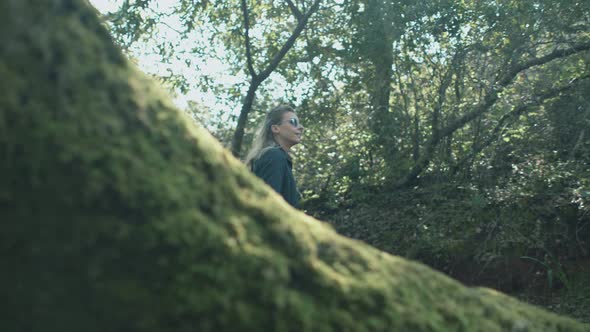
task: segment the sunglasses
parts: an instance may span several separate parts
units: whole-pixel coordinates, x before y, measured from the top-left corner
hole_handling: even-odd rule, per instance
[[[301,125],[300,124],[297,118],[292,118],[288,120],[287,119],[286,122],[290,123],[293,127],[297,128]],[[282,123],[285,122],[285,121],[280,122]]]

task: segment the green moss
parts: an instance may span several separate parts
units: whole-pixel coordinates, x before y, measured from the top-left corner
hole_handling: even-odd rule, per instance
[[[0,51],[0,156],[0,218],[3,222],[0,243],[2,250],[2,312],[13,318],[0,323],[3,331],[365,331],[585,331],[589,327],[486,290],[470,289],[422,265],[391,256],[356,241],[338,236],[329,226],[292,209],[228,153],[207,132],[194,126],[164,98],[155,84],[131,67],[112,43],[93,10],[83,0],[39,1],[4,1],[0,6],[0,33],[4,44]]]

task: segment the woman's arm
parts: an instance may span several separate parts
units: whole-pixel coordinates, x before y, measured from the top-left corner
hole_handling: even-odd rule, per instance
[[[272,149],[263,154],[260,159],[255,162],[254,173],[263,180],[277,192],[282,194],[284,180],[286,171],[288,166],[286,157],[284,156],[284,152],[277,149]]]

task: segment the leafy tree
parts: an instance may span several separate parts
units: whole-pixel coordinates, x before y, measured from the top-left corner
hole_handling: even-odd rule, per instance
[[[319,6],[320,0],[314,0],[309,9],[304,12],[300,11],[291,0],[285,0],[297,21],[297,25],[287,40],[278,51],[260,72],[257,72],[254,67],[249,34],[250,24],[249,14],[246,0],[242,0],[242,9],[245,33],[245,45],[247,66],[250,77],[250,84],[244,100],[233,139],[231,148],[234,155],[239,156],[243,140],[244,130],[248,116],[251,110],[255,93],[259,85],[275,70],[279,63],[288,51],[292,48],[295,41],[301,32],[305,27],[311,15],[315,13]]]
[[[277,68],[305,28],[311,16],[318,11],[321,0],[295,3],[291,0],[278,3],[274,1],[258,2],[240,1],[240,6],[234,6],[232,2],[222,3],[199,2],[179,0],[170,14],[162,13],[153,8],[158,3],[147,0],[132,3],[127,1],[122,5],[118,12],[107,16],[113,27],[112,31],[117,37],[118,42],[126,47],[142,38],[153,38],[155,28],[168,16],[175,16],[182,21],[183,30],[178,32],[185,41],[201,34],[200,43],[192,51],[192,57],[199,57],[205,54],[214,55],[219,51],[214,45],[223,46],[225,62],[230,65],[234,74],[244,75],[248,77],[243,96],[241,87],[237,87],[235,97],[241,99],[241,107],[231,143],[231,149],[236,156],[240,155],[244,135],[248,118],[251,113],[256,93],[260,86]],[[157,46],[164,61],[174,54],[173,45],[164,43]],[[208,40],[202,40],[205,35],[211,36],[209,40],[218,39],[221,43],[207,44]],[[227,92],[217,89],[216,93],[221,94]],[[201,83],[203,87],[210,84],[206,81]],[[188,58],[187,65],[194,65]]]
[[[375,58],[380,58],[384,66],[376,71],[388,78],[386,86],[375,89],[382,97],[375,98],[388,101],[380,120],[376,130],[377,143],[384,146],[383,157],[393,159],[388,165],[401,164],[402,168],[393,168],[396,187],[406,185],[425,172],[434,159],[436,168],[453,163],[452,156],[462,152],[454,147],[461,144],[454,136],[474,127],[476,123],[507,114],[501,105],[513,105],[514,109],[526,108],[572,88],[569,83],[548,87],[539,87],[536,92],[518,89],[524,84],[536,85],[534,79],[516,83],[517,78],[561,60],[577,61],[577,55],[588,51],[589,45],[586,33],[567,33],[562,29],[566,18],[572,26],[583,20],[588,8],[581,8],[575,13],[568,8],[537,2],[506,2],[499,3],[464,2],[460,3],[437,3],[437,7],[414,9],[411,21],[393,50],[373,52]],[[585,73],[572,73],[564,82],[577,82],[585,78]],[[523,103],[514,102],[524,94],[537,94],[535,100]],[[468,140],[481,139],[485,129],[480,126]],[[562,17],[560,24],[547,17],[549,9],[553,17]],[[390,45],[392,40],[382,36],[376,40],[386,40],[383,45]],[[414,161],[404,159],[412,154]],[[392,88],[395,94],[386,97]],[[391,65],[396,71],[386,70]],[[412,132],[402,128],[414,128]],[[410,165],[405,171],[402,165]],[[376,10],[380,15],[386,11]]]

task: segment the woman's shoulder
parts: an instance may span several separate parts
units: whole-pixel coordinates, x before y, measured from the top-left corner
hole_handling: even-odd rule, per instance
[[[259,160],[280,160],[287,159],[288,157],[287,153],[279,146],[273,146],[264,149],[261,154]]]

